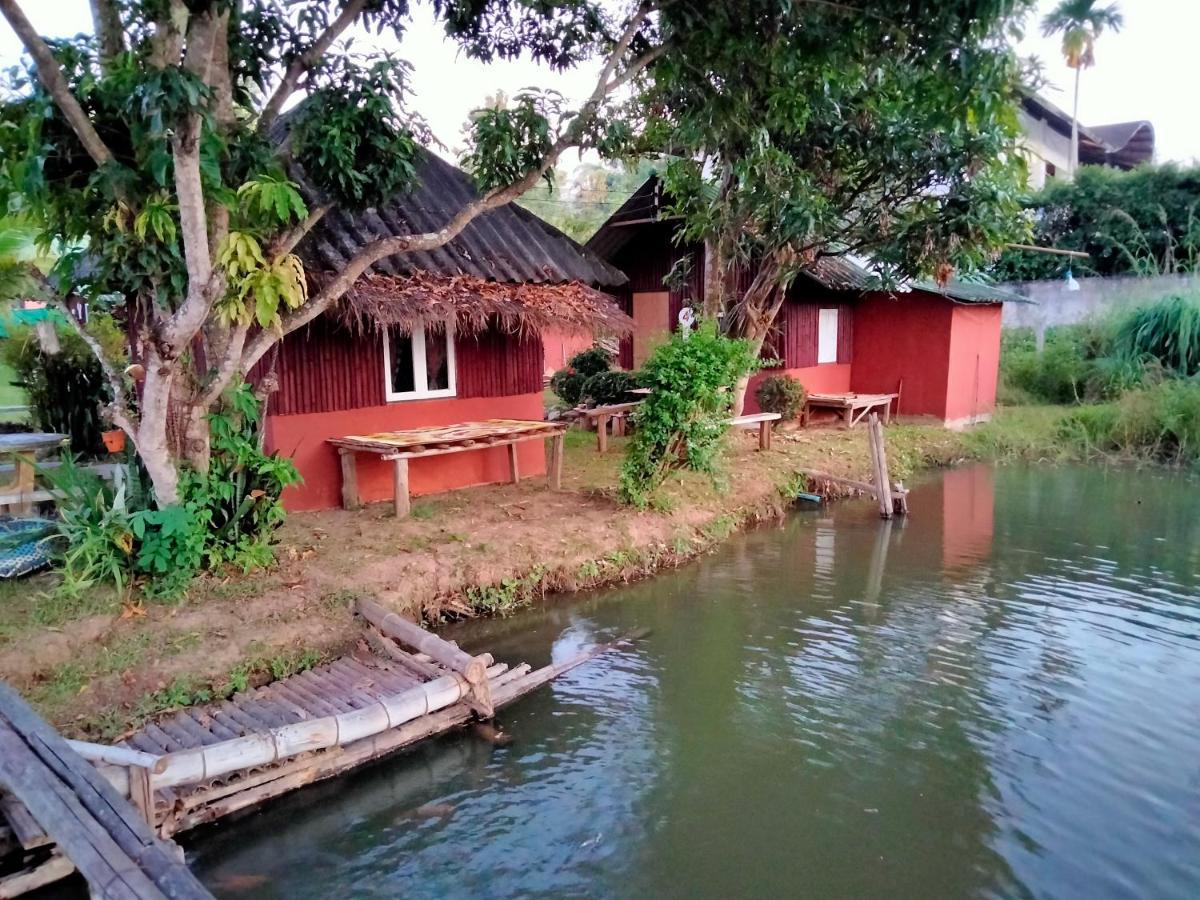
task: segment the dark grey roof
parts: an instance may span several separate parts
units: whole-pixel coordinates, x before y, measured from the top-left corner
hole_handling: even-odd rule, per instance
[[[405,275],[420,271],[449,275],[471,275],[492,281],[510,283],[561,283],[577,281],[596,287],[616,287],[628,281],[624,274],[553,226],[512,202],[478,216],[453,241],[433,251],[398,254],[376,263],[371,270],[388,275]],[[343,267],[361,246],[379,237],[419,234],[440,229],[460,210],[479,195],[469,175],[426,150],[421,150],[414,184],[382,205],[351,214],[336,208],[326,215],[296,250],[307,267],[322,271],[335,271]],[[309,204],[320,201],[317,190],[297,167],[292,172]]]
[[[1124,169],[1131,169],[1140,164],[1153,161],[1155,149],[1155,131],[1152,123],[1146,120],[1087,126],[1079,124],[1079,161],[1083,164],[1109,165]],[[1057,131],[1068,138],[1071,133],[1072,116],[1039,94],[1027,93],[1021,103],[1027,113],[1050,124]]]
[[[662,198],[661,180],[655,175],[651,175],[600,227],[585,244],[585,248],[610,261],[637,233],[638,226],[662,220],[660,213]]]

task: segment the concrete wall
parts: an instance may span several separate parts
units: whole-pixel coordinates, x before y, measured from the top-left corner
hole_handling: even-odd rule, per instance
[[[1077,292],[1067,291],[1065,279],[1007,284],[1002,286],[1032,300],[1033,304],[1005,303],[1003,311],[1003,328],[1033,328],[1041,344],[1046,329],[1054,326],[1075,324],[1116,311],[1133,308],[1159,299],[1172,293],[1200,289],[1200,278],[1180,275],[1151,278],[1125,277],[1078,279],[1081,289]]]

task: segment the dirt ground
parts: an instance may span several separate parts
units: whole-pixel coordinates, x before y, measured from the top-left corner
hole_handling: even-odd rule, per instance
[[[618,504],[614,494],[622,440],[616,438],[606,456],[596,454],[593,434],[569,433],[562,492],[549,492],[543,477],[419,498],[409,519],[395,520],[389,505],[291,515],[279,535],[279,565],[270,572],[200,579],[183,599],[174,603],[132,602],[105,591],[66,602],[53,594],[51,576],[22,582],[0,596],[0,677],[21,690],[55,725],[72,735],[111,740],[163,709],[208,700],[215,694],[283,675],[354,647],[361,633],[351,611],[355,598],[365,595],[430,624],[465,615],[502,614],[543,592],[576,590],[639,577],[702,552],[747,523],[780,514],[803,469],[868,480],[866,430],[812,429],[780,433],[771,452],[760,453],[751,433],[732,435],[721,485],[692,473],[673,477],[659,510],[640,512]],[[888,432],[893,478],[923,466],[949,464],[963,454],[959,437],[937,426],[894,426]]]

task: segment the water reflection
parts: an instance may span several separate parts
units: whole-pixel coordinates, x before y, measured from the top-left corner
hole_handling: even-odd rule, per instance
[[[971,468],[950,471],[913,489],[910,519],[882,523],[868,503],[810,512],[736,540],[717,553],[667,576],[574,602],[555,603],[508,620],[474,623],[455,636],[466,645],[540,663],[637,627],[652,631],[634,650],[604,657],[502,714],[515,744],[499,749],[467,735],[444,739],[361,775],[302,793],[260,815],[210,831],[196,843],[204,876],[224,894],[234,875],[262,875],[255,896],[760,896],[1196,896],[1200,889],[1200,601],[1196,483],[1161,474]]]

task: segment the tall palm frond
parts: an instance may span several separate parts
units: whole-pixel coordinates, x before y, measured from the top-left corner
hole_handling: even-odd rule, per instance
[[[1046,15],[1042,22],[1042,32],[1046,37],[1062,34],[1062,51],[1069,67],[1077,69],[1091,67],[1095,62],[1094,49],[1096,40],[1106,28],[1115,32],[1120,30],[1124,23],[1124,18],[1116,2],[1102,7],[1098,5],[1098,0],[1064,0],[1056,8]]]

